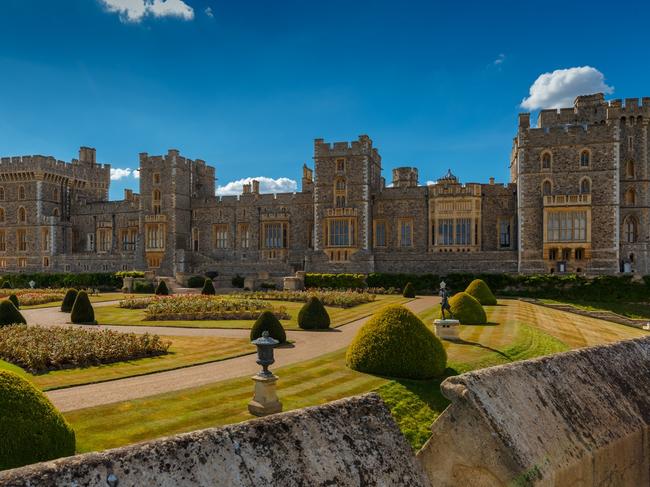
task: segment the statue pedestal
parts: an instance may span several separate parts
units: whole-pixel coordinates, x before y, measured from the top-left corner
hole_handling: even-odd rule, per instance
[[[460,322],[455,319],[434,319],[435,332],[436,336],[441,339],[450,340],[458,340],[459,336]]]
[[[264,376],[258,374],[251,378],[255,382],[254,397],[248,404],[248,409],[250,413],[256,416],[263,416],[277,413],[282,411],[282,405],[277,396],[276,389],[276,384],[278,377],[274,375]]]

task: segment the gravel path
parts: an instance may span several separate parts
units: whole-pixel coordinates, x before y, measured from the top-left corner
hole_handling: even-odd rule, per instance
[[[255,374],[259,369],[253,357],[249,355],[222,361],[141,376],[51,391],[46,394],[60,411],[68,411],[140,398],[182,389],[200,386],[219,381]],[[318,332],[305,332],[287,331],[288,339],[294,341],[293,347],[276,348],[274,369],[310,359],[346,347],[358,330],[369,318],[365,317],[330,331]],[[147,331],[169,335],[238,336],[248,336],[248,330],[164,328],[154,327],[120,327],[114,328],[124,331],[128,330],[143,333]],[[439,303],[438,297],[421,297],[404,305],[416,314]],[[46,313],[36,313],[41,310],[25,310],[25,316],[28,322],[56,325],[55,321]]]

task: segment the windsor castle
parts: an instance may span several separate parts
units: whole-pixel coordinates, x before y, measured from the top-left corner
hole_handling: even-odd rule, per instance
[[[573,107],[540,111],[535,128],[531,124],[529,112],[520,114],[510,160],[509,184],[461,182],[449,171],[432,184],[420,185],[417,167],[396,167],[389,185],[382,175],[382,159],[366,134],[351,142],[314,141],[313,168],[304,165],[300,192],[261,195],[258,181],[244,186],[240,196],[215,196],[215,169],[202,160],[189,160],[174,149],[161,156],[139,155],[140,186],[138,194],[126,189],[123,201],[109,201],[110,165],[97,163],[95,149],[83,147],[70,163],[39,155],[1,158],[0,167],[0,272],[89,272],[139,269],[170,277],[217,270],[223,276],[265,273],[276,277],[302,270],[310,272],[406,272],[410,273],[493,272],[614,274],[621,273],[650,274],[649,145],[650,98],[605,101],[603,94],[577,97]]]

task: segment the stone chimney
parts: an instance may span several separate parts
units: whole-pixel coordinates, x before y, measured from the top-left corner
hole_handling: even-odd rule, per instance
[[[80,147],[79,152],[79,160],[81,163],[96,164],[96,149],[88,147]]]
[[[252,193],[255,194],[259,194],[260,190],[260,184],[258,180],[253,180],[252,183]]]
[[[494,177],[490,177],[489,179],[489,183],[490,185],[494,185],[495,183],[495,179]]]

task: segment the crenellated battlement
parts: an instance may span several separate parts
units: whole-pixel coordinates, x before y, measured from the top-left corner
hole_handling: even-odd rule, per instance
[[[539,128],[529,128],[521,131],[520,136],[520,142],[530,146],[539,145],[548,145],[551,139],[555,145],[564,143],[570,144],[596,142],[603,140],[618,140],[618,131],[616,126],[612,124],[582,124],[580,125],[573,125],[555,126]]]
[[[100,164],[77,159],[74,159],[70,162],[59,160],[51,156],[35,155],[25,155],[19,156],[4,157],[0,158],[0,173],[6,174],[17,173],[51,174],[65,179],[91,181],[96,182],[100,181],[105,182],[109,180],[111,164]]]
[[[372,141],[368,135],[360,135],[356,141],[346,142],[336,142],[330,143],[326,142],[321,138],[314,140],[314,158],[321,157],[350,156],[355,155],[370,155],[376,159],[380,159],[377,149],[372,147]]]

